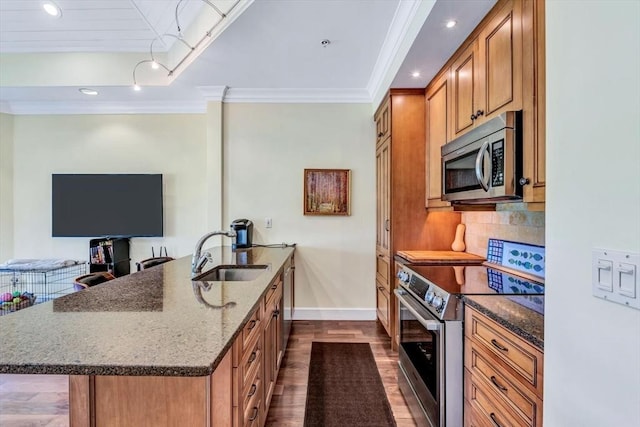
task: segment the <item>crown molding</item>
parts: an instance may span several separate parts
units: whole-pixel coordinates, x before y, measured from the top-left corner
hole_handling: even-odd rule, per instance
[[[365,89],[273,89],[230,88],[227,92],[224,98],[224,103],[371,103],[371,94]]]
[[[181,114],[206,113],[206,103],[204,100],[195,102],[168,102],[164,101],[144,102],[99,102],[95,103],[77,102],[58,102],[54,101],[46,102],[11,102],[9,105],[10,114],[19,115],[63,115],[80,114],[84,115],[91,114]]]
[[[419,31],[434,5],[436,0],[420,1],[400,1],[393,18],[367,86],[368,91],[371,95],[374,110],[380,99],[382,99]]]
[[[198,86],[197,88],[201,93],[206,101],[222,102],[224,99],[228,89],[228,86]]]

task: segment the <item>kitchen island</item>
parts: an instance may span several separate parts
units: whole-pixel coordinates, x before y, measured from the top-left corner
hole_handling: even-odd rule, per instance
[[[283,353],[282,322],[270,322],[282,312],[291,312],[291,307],[282,307],[283,303],[291,304],[292,289],[283,291],[292,267],[293,248],[257,248],[235,252],[226,246],[210,249],[213,259],[204,269],[220,265],[267,265],[264,273],[250,281],[191,281],[191,257],[185,257],[17,312],[0,319],[0,373],[70,375],[70,420],[72,426],[133,425],[244,425],[243,418],[263,421],[268,405],[269,397],[264,379],[268,368],[278,367]],[[243,399],[245,385],[260,400]]]

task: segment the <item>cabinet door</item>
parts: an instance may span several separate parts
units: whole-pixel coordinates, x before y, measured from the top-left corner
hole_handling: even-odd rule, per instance
[[[388,257],[390,249],[390,176],[391,154],[390,149],[392,140],[388,139],[376,150],[376,196],[377,200],[376,217],[376,244],[378,251]]]
[[[441,201],[442,187],[441,148],[447,141],[448,100],[449,84],[448,73],[445,73],[433,81],[426,93],[426,114],[427,132],[426,149],[427,157],[426,161],[427,169],[427,178],[426,187],[427,191],[426,200],[426,207],[429,208],[450,206],[450,202]]]
[[[484,87],[482,101],[478,106],[476,123],[480,123],[508,110],[522,110],[522,2],[508,1],[483,29],[479,36],[479,56],[483,70],[484,80]]]
[[[377,283],[377,316],[379,320],[389,335],[391,334],[390,331],[389,317],[390,311],[390,300],[388,291],[381,285]]]
[[[452,114],[450,126],[451,129],[450,140],[460,136],[475,125],[475,121],[477,106],[482,104],[480,98],[482,94],[481,88],[482,76],[479,62],[478,45],[477,40],[474,40],[471,45],[460,54],[454,61],[451,68],[452,92]]]
[[[388,97],[381,105],[376,113],[374,118],[376,123],[376,146],[377,146],[390,136],[391,130],[391,121],[390,98]]]

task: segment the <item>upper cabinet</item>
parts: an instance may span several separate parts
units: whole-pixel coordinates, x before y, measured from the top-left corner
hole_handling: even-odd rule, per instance
[[[456,55],[451,66],[452,90],[452,115],[450,140],[456,138],[472,128],[505,111],[522,109],[522,2],[511,0],[500,4],[498,13],[493,14],[490,20],[483,24],[478,34],[465,49]]]
[[[443,73],[438,77],[436,77],[426,89],[425,95],[426,109],[426,136],[427,140],[426,153],[427,158],[426,163],[427,172],[426,199],[426,208],[439,208],[450,207],[450,203],[446,201],[441,200],[442,190],[442,184],[441,147],[447,142],[448,128],[450,83],[449,78],[449,73]]]
[[[522,110],[523,126],[523,176],[518,179],[525,183],[523,190],[523,199],[531,210],[544,209],[545,191],[545,152],[544,105],[545,101],[544,24],[544,0],[500,0],[426,88],[427,130],[426,138],[427,154],[427,184],[426,207],[431,209],[451,208],[448,203],[440,200],[442,179],[440,147],[445,143],[461,136],[470,130],[506,111]]]

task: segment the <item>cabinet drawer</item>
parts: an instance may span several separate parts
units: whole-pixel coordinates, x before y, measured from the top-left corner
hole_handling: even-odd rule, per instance
[[[482,425],[482,421],[486,424],[496,427],[509,427],[513,426],[526,427],[532,427],[532,424],[519,417],[513,410],[505,406],[500,399],[484,382],[479,380],[467,370],[465,368],[465,397],[474,411],[477,425]]]
[[[261,399],[256,394],[255,398],[248,407],[245,408],[244,415],[244,420],[243,427],[258,427],[262,425],[261,418],[260,408],[262,404]]]
[[[542,397],[542,375],[543,357],[541,351],[536,348],[490,319],[467,306],[465,313],[465,333],[467,337],[483,345],[510,369],[517,378],[525,381],[535,389],[538,397]]]
[[[242,334],[242,353],[244,353],[250,345],[251,345],[262,328],[261,322],[262,316],[262,310],[259,306],[254,312],[249,320],[243,329]]]
[[[383,287],[378,287],[377,292],[377,316],[381,323],[384,327],[388,334],[390,334],[390,328],[389,321],[390,309],[389,294]]]
[[[247,387],[243,391],[243,402],[242,406],[245,410],[245,420],[247,417],[247,415],[251,416],[252,408],[257,405],[257,403],[262,395],[263,391],[263,381],[258,374],[255,379],[249,383]]]
[[[273,281],[270,285],[266,293],[265,298],[265,306],[271,304],[274,299],[275,294],[280,290],[280,294],[282,291],[282,285],[281,274],[278,274],[278,275]]]
[[[486,423],[488,422],[482,417],[482,415],[477,412],[469,402],[469,401],[465,399],[464,404],[464,410],[465,408],[464,417],[464,427],[496,427]]]
[[[376,259],[376,279],[378,282],[387,284],[387,288],[388,287],[390,272],[390,265],[389,261],[386,257],[379,253]]]
[[[253,346],[247,351],[243,355],[240,363],[239,370],[241,377],[241,381],[242,389],[249,387],[252,383],[254,378],[258,375],[263,355],[262,342],[262,337],[258,337]]]
[[[505,404],[511,407],[531,425],[537,425],[542,423],[542,402],[537,397],[534,392],[528,389],[516,378],[510,375],[506,370],[502,370],[495,360],[495,356],[480,344],[475,343],[473,340],[466,338],[465,362],[465,366],[476,380],[481,380],[487,387],[491,389],[505,400]]]

